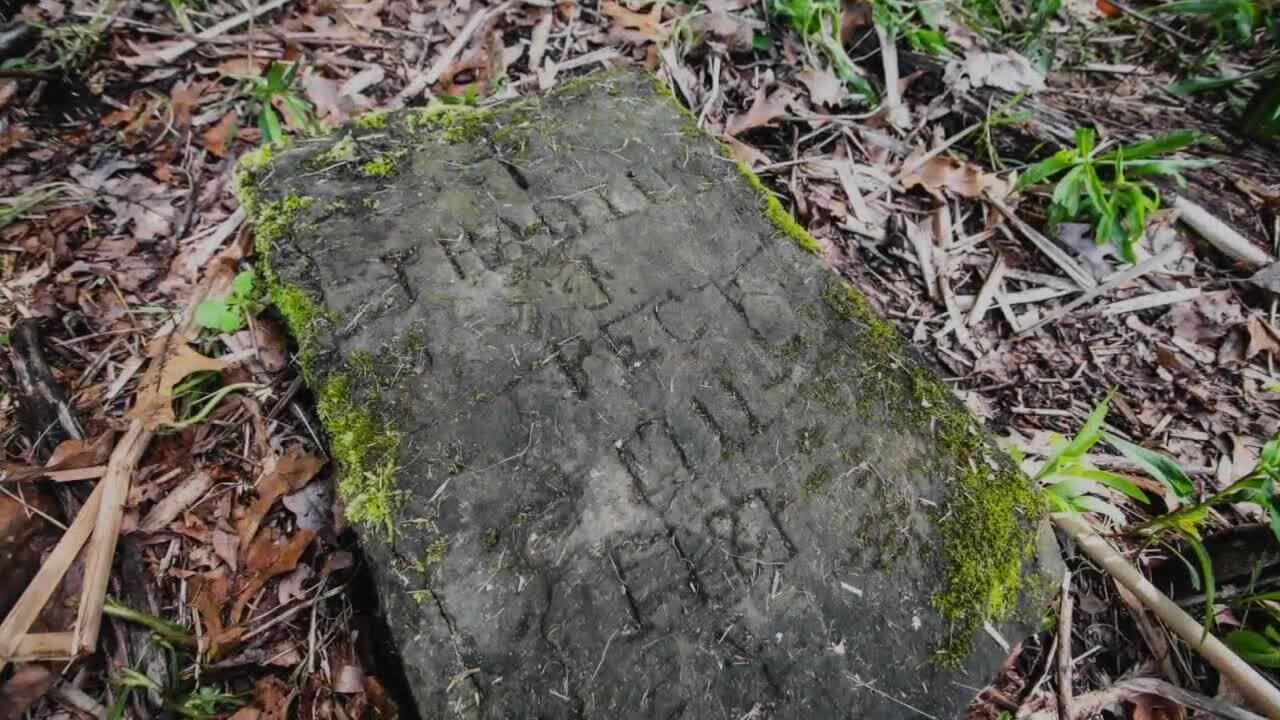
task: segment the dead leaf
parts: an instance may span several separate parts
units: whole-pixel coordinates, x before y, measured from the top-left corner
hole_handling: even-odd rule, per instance
[[[230,617],[234,625],[239,623],[245,608],[272,578],[292,571],[316,535],[311,530],[299,530],[286,539],[277,528],[268,528],[256,537],[246,553],[245,571],[248,575],[241,587]]]
[[[84,468],[105,464],[115,446],[115,431],[108,430],[92,440],[81,440],[71,439],[61,442],[46,462],[45,468],[49,470],[64,470]]]
[[[204,147],[212,154],[220,158],[226,157],[230,147],[234,141],[238,132],[239,122],[238,114],[234,111],[228,111],[219,122],[209,127],[201,136],[201,141]]]
[[[226,364],[222,361],[206,357],[195,351],[184,341],[170,337],[162,344],[166,351],[159,357],[153,357],[139,384],[135,403],[128,416],[142,421],[146,429],[154,431],[177,420],[172,406],[174,386],[195,372],[220,372]]]
[[[831,108],[837,108],[843,103],[848,94],[845,84],[828,69],[807,68],[796,75],[797,79],[808,89],[810,100],[816,105],[824,105]]]
[[[1280,340],[1274,327],[1268,322],[1257,316],[1253,316],[1248,319],[1247,329],[1249,340],[1248,347],[1245,353],[1245,359],[1250,360],[1259,353],[1265,352],[1274,357],[1280,356]]]
[[[1280,261],[1269,265],[1255,272],[1248,280],[1252,285],[1276,294],[1280,294]]]
[[[242,553],[247,551],[264,517],[278,499],[289,492],[296,492],[308,483],[325,464],[325,460],[305,452],[300,445],[293,445],[282,455],[273,456],[267,459],[263,472],[255,484],[257,499],[237,523]]]
[[[332,525],[332,515],[333,501],[332,484],[327,482],[311,482],[296,492],[284,496],[281,503],[294,515],[298,527],[312,530],[324,534]]]
[[[939,155],[931,158],[921,166],[909,171],[900,179],[904,188],[922,187],[941,199],[941,190],[945,189],[967,198],[978,199],[988,193],[997,198],[1006,196],[1009,190],[1007,181],[993,174],[987,173],[974,164]],[[904,167],[915,167],[925,152],[918,148],[904,163]]]
[[[21,720],[29,708],[44,696],[58,679],[58,675],[39,665],[26,665],[16,670],[13,674],[0,688],[0,720]]]
[[[343,694],[352,694],[364,692],[364,681],[365,675],[362,669],[357,665],[349,664],[340,668],[333,682],[333,688],[335,692]]]
[[[277,588],[278,601],[282,606],[296,599],[298,600],[305,599],[306,593],[303,588],[304,584],[316,574],[308,565],[300,565],[283,578]]]
[[[692,31],[704,40],[710,39],[722,43],[729,52],[744,52],[753,50],[754,35],[757,25],[741,16],[721,11],[713,11],[695,17],[690,24]]]
[[[201,498],[212,486],[214,481],[212,475],[201,468],[190,475],[171,490],[166,496],[156,503],[141,522],[138,529],[142,532],[151,533],[163,530],[185,510]]]
[[[780,88],[771,95],[766,95],[766,90],[762,87],[757,89],[752,105],[747,112],[733,116],[729,121],[725,129],[725,134],[733,136],[752,129],[767,126],[774,120],[786,113],[788,107],[794,99],[794,94],[790,89]]]
[[[259,679],[255,688],[254,705],[262,711],[258,720],[285,720],[288,716],[288,706],[292,694],[286,684],[280,679],[274,676],[269,676]]]
[[[236,572],[239,567],[239,535],[219,528],[212,530],[210,541],[215,555],[225,563],[231,572]]]
[[[251,326],[233,335],[223,335],[221,338],[233,355],[243,352],[253,352],[253,358],[249,362],[249,369],[266,373],[275,373],[285,368],[288,363],[286,348],[287,339],[278,324],[267,318],[261,317],[255,319]]]
[[[662,3],[655,2],[648,13],[642,13],[631,10],[617,2],[605,0],[600,5],[600,12],[611,19],[609,30],[610,37],[620,42],[637,45],[649,43],[662,44],[666,39],[668,32],[661,24]]]
[[[963,93],[977,87],[995,87],[1011,93],[1035,93],[1045,88],[1045,78],[1024,55],[1012,51],[1003,53],[987,52],[966,52],[963,60],[954,60],[948,63],[943,80],[958,93]]]

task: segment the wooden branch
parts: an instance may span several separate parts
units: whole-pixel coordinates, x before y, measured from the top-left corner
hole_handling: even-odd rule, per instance
[[[1117,582],[1123,585],[1161,620],[1175,634],[1190,646],[1196,649],[1206,661],[1244,693],[1245,697],[1269,718],[1280,718],[1280,691],[1252,667],[1233,652],[1213,634],[1205,632],[1202,625],[1156,588],[1116,550],[1090,527],[1080,515],[1073,513],[1055,513],[1051,516],[1055,524],[1072,537],[1082,551],[1101,567]]]
[[[1221,221],[1198,204],[1182,196],[1174,196],[1172,206],[1179,211],[1179,219],[1194,230],[1211,245],[1232,259],[1252,269],[1267,265],[1273,262],[1273,258],[1265,251],[1259,248],[1238,232]]]
[[[108,464],[106,473],[95,489],[95,493],[101,492],[101,501],[86,562],[85,577],[75,629],[78,648],[84,652],[92,652],[96,646],[101,625],[103,607],[131,478],[154,433],[145,429],[141,420],[135,418],[113,452]]]
[[[40,613],[92,532],[101,503],[103,492],[103,483],[99,483],[66,532],[56,545],[38,572],[0,626],[0,671],[13,659],[25,635]]]
[[[12,662],[64,661],[76,656],[74,645],[74,632],[50,632],[48,633],[34,633],[21,636],[14,654]]]
[[[1057,665],[1056,670],[1058,712],[1060,718],[1072,718],[1072,624],[1074,604],[1070,590],[1071,572],[1066,570],[1062,579],[1058,631]]]
[[[269,0],[269,1],[233,16],[211,27],[196,35],[195,39],[183,41],[162,49],[133,56],[123,58],[123,62],[132,66],[147,66],[156,67],[168,65],[205,42],[212,40],[239,26],[289,3],[292,0]]]

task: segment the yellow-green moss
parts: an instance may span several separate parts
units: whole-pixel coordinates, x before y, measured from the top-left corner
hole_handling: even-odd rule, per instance
[[[391,538],[394,533],[396,514],[404,499],[404,492],[395,488],[396,458],[402,437],[392,423],[375,410],[376,405],[367,398],[354,398],[355,382],[347,372],[334,371],[324,379],[318,397],[317,408],[321,419],[331,438],[331,452],[338,465],[340,475],[337,485],[348,520]]]
[[[1028,479],[1008,462],[1001,462],[989,455],[990,449],[976,420],[959,404],[948,388],[922,369],[916,369],[912,377],[915,418],[921,425],[931,428],[944,457],[939,460],[955,473],[948,491],[946,509],[938,518],[944,548],[945,575],[943,588],[932,598],[932,604],[953,626],[952,638],[935,652],[935,660],[944,664],[958,664],[968,655],[972,639],[986,622],[1007,619],[1017,608],[1024,565],[1036,552],[1036,528],[1045,508]]]
[[[293,229],[297,221],[299,213],[308,208],[314,203],[314,199],[289,193],[283,199],[264,203],[255,203],[255,211],[252,216],[255,227],[255,247],[260,259],[269,262],[271,251],[276,242],[286,237]]]
[[[750,186],[757,192],[764,205],[763,210],[766,217],[781,234],[795,242],[801,249],[818,256],[822,256],[822,249],[818,243],[781,203],[775,193],[768,189],[757,175],[743,161],[737,161],[737,167]]]
[[[361,174],[367,177],[387,177],[393,175],[397,169],[397,162],[395,157],[390,154],[382,154],[361,166],[360,170]]]
[[[382,111],[376,110],[368,112],[357,117],[353,122],[356,127],[368,130],[381,130],[386,128],[388,115],[387,111]]]
[[[324,152],[316,156],[310,163],[314,167],[323,167],[352,161],[356,159],[357,146],[351,135],[347,135]]]
[[[864,331],[861,340],[865,347],[876,356],[875,360],[888,359],[906,349],[905,341],[892,325],[880,317],[863,294],[833,274],[829,275],[823,289],[822,299],[838,317],[858,323]]]
[[[486,127],[494,115],[493,111],[469,106],[434,104],[425,108],[411,112],[406,117],[406,124],[411,130],[426,131],[433,138],[448,143],[460,143],[476,141],[484,136]]]

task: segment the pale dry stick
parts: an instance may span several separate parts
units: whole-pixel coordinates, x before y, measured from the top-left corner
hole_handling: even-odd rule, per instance
[[[1001,200],[988,193],[984,193],[985,198],[1011,222],[1047,257],[1083,289],[1093,288],[1098,284],[1091,274],[1082,267],[1056,244],[1018,217],[1016,213]],[[1008,238],[1012,239],[1012,233],[1003,225],[997,226]]]
[[[899,64],[895,40],[890,32],[879,23],[875,23],[875,30],[881,50],[882,63],[885,79],[886,95],[884,103],[887,118],[893,127],[902,130],[910,125],[910,113],[903,104],[901,98]]]
[[[100,482],[48,557],[0,626],[0,671],[13,658],[24,637],[46,604],[93,530],[103,495],[103,483]]]
[[[260,16],[288,4],[291,0],[270,0],[268,2],[240,13],[197,34],[194,39],[180,42],[170,47],[149,53],[145,53],[122,59],[127,65],[159,67],[169,64],[196,48],[202,43],[212,40],[243,24],[250,22]]]
[[[1221,221],[1198,204],[1181,196],[1175,196],[1172,205],[1179,213],[1179,219],[1194,230],[1209,243],[1224,254],[1252,269],[1270,264],[1275,260],[1265,251],[1257,247],[1241,234]]]
[[[508,9],[512,4],[512,0],[507,0],[491,8],[476,11],[453,40],[445,49],[426,73],[416,78],[397,95],[389,105],[393,110],[402,107],[409,100],[423,94],[438,81],[471,39],[479,30]]]
[[[94,491],[102,490],[101,500],[86,560],[85,575],[75,627],[78,648],[87,653],[91,652],[96,648],[110,574],[132,476],[154,433],[145,429],[141,420],[135,418],[113,452],[107,466],[107,472]]]
[[[978,324],[989,309],[994,298],[1000,287],[1008,267],[1002,255],[997,253],[991,269],[980,290],[966,319],[967,325],[972,327]]]
[[[106,470],[105,464],[83,468],[60,470],[50,470],[43,468],[23,468],[17,471],[6,473],[0,473],[0,483],[9,482],[16,482],[35,479],[45,479],[56,482],[66,482],[96,479],[103,476]]]
[[[1077,308],[1116,288],[1136,278],[1159,269],[1183,255],[1186,249],[1178,244],[1174,244],[1157,254],[1117,274],[1108,281],[1085,292],[1075,299],[1059,308],[1036,323],[1018,333],[1020,335],[1028,334],[1057,321],[1070,314]]]
[[[1124,300],[1113,302],[1089,314],[1100,314],[1106,316],[1111,316],[1155,308],[1191,300],[1200,296],[1201,292],[1200,288],[1194,287],[1167,291],[1156,292]]]
[[[1246,698],[1273,720],[1280,720],[1280,691],[1252,667],[1233,652],[1214,635],[1206,632],[1201,624],[1156,588],[1116,550],[1090,527],[1080,515],[1073,513],[1053,513],[1052,518],[1055,524],[1074,539],[1081,551],[1107,572],[1116,582],[1122,584],[1163,622],[1170,630],[1191,647],[1197,650],[1206,661],[1244,693]]]
[[[1264,720],[1261,716],[1239,707],[1190,691],[1158,678],[1148,677],[1139,677],[1115,683],[1117,687],[1128,689],[1169,699],[1183,706],[1210,713],[1228,720]]]
[[[20,639],[11,661],[15,662],[31,662],[65,660],[75,657],[74,640],[74,632],[47,632],[45,633],[31,633],[23,635]]]
[[[1059,639],[1057,655],[1057,702],[1060,718],[1072,718],[1072,619],[1074,607],[1073,598],[1070,591],[1071,571],[1064,571],[1061,590],[1058,635]]]

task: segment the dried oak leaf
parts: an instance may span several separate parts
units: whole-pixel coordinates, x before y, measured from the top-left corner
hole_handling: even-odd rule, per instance
[[[237,523],[242,554],[247,552],[264,518],[276,501],[286,494],[300,490],[312,480],[325,463],[324,459],[307,453],[299,445],[293,445],[284,454],[270,457],[255,487],[258,498]]]
[[[220,158],[226,157],[230,147],[234,143],[239,127],[239,117],[235,111],[228,111],[219,122],[209,127],[201,136],[201,141],[204,147],[212,154]]]
[[[128,416],[141,421],[146,429],[154,431],[177,420],[172,405],[174,387],[189,375],[198,372],[219,372],[226,366],[223,361],[206,357],[195,351],[184,341],[170,336],[163,343],[161,352],[152,355],[152,361],[139,384],[135,403]]]
[[[245,568],[246,578],[241,587],[230,617],[234,623],[238,623],[247,605],[272,578],[293,571],[302,555],[315,537],[315,532],[308,530],[299,530],[286,539],[281,531],[275,528],[267,528],[256,537],[245,554]]]
[[[729,121],[725,129],[725,135],[734,136],[752,129],[767,126],[773,121],[786,113],[788,106],[796,99],[793,91],[787,88],[780,88],[769,96],[763,87],[757,89],[752,105],[746,113],[734,115]]]
[[[601,13],[610,18],[609,36],[619,42],[637,45],[649,43],[662,44],[666,39],[669,31],[661,25],[662,3],[655,2],[647,13],[637,12],[610,0],[606,0],[600,4]]]
[[[1265,352],[1274,357],[1280,356],[1280,337],[1270,323],[1257,316],[1253,316],[1248,319],[1247,329],[1249,340],[1248,347],[1245,353],[1245,359],[1249,360],[1259,353]]]
[[[816,105],[823,105],[833,108],[839,107],[847,97],[847,89],[844,83],[828,69],[807,68],[796,75],[797,79],[808,89],[811,101]]]
[[[1008,195],[1008,182],[995,175],[985,172],[975,165],[939,155],[931,158],[922,165],[917,166],[925,151],[918,149],[904,162],[904,167],[913,168],[901,178],[902,185],[909,189],[920,185],[932,194],[940,196],[941,190],[946,189],[966,198],[977,199],[988,193],[998,198]]]
[[[696,16],[689,25],[697,36],[723,43],[728,52],[743,52],[752,51],[756,24],[740,16],[727,12],[714,11]]]

